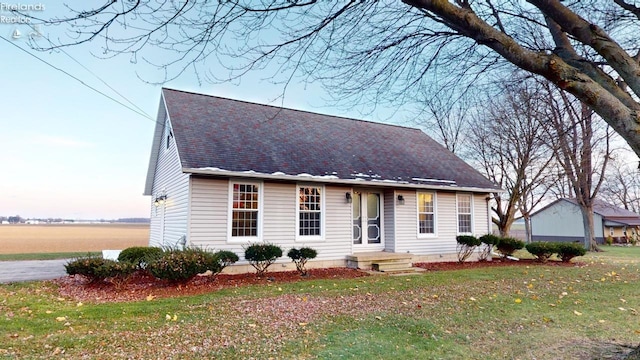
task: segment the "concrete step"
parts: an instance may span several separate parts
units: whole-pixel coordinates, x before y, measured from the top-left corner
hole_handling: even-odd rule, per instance
[[[372,264],[372,269],[375,271],[380,271],[385,272],[399,270],[407,269],[411,269],[412,268],[410,264],[406,262],[378,262]]]
[[[413,255],[409,253],[393,253],[381,251],[376,252],[358,253],[347,256],[347,267],[369,270],[373,269],[373,264],[392,263],[400,262],[406,264],[411,264]]]

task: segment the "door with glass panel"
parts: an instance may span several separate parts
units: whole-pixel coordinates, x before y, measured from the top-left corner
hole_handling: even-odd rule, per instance
[[[358,251],[373,250],[380,250],[384,248],[384,244],[382,234],[382,199],[381,194],[376,192],[354,191],[352,196],[353,232],[352,230],[353,238],[354,250]]]

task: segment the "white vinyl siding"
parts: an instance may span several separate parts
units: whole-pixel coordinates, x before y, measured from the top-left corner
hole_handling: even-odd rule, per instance
[[[173,247],[178,245],[183,237],[187,235],[188,218],[189,176],[181,171],[181,166],[176,145],[172,144],[168,149],[159,152],[156,164],[155,175],[151,196],[151,217],[149,246]],[[156,206],[152,203],[159,195],[167,195],[164,203]],[[166,118],[164,134],[170,129],[170,121]]]
[[[285,255],[278,262],[291,262],[286,253],[293,247],[299,248],[305,246],[311,247],[318,251],[317,260],[341,260],[351,253],[351,233],[350,204],[345,201],[345,194],[350,188],[324,186],[325,228],[324,241],[310,240],[302,238],[296,240],[297,209],[297,185],[265,182],[262,186],[262,212],[261,241],[279,245]],[[191,244],[214,250],[229,250],[235,252],[243,261],[244,247],[253,242],[248,240],[244,242],[228,241],[229,196],[230,188],[229,181],[216,179],[192,178],[192,211],[190,229]]]
[[[457,220],[458,234],[473,234],[473,198],[472,194],[457,194],[457,200],[456,204],[457,214]]]
[[[417,202],[418,198],[416,191],[404,190],[395,193],[403,196],[405,200],[405,205],[396,204],[396,213],[395,252],[410,252],[417,255],[455,254],[456,248],[457,222],[456,205],[456,197],[455,193],[449,192],[433,192],[437,200],[434,202],[436,234],[426,237],[418,233],[418,206]]]
[[[473,194],[473,227],[475,236],[481,236],[487,234],[491,232],[489,227],[488,206],[487,198],[489,194]]]
[[[395,212],[396,206],[401,206],[396,203],[397,196],[396,192],[392,190],[386,190],[383,197],[384,199],[384,231],[385,251],[394,252],[396,247],[395,242],[396,220]]]

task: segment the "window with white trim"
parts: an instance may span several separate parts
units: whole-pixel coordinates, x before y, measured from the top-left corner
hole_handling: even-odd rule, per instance
[[[298,224],[297,228],[299,237],[312,237],[321,238],[323,234],[323,196],[323,187],[316,187],[298,186]]]
[[[435,193],[425,193],[420,192],[418,195],[418,226],[419,234],[428,235],[435,235]]]
[[[458,233],[464,234],[468,234],[472,233],[472,198],[471,194],[457,194],[457,206],[458,228]]]
[[[249,183],[232,183],[231,226],[231,237],[258,237],[259,233],[260,185]]]

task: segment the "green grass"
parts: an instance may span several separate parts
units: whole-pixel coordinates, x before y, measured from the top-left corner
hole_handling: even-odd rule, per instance
[[[49,260],[60,259],[75,258],[82,257],[90,255],[94,256],[101,255],[101,252],[58,252],[56,253],[35,253],[13,254],[0,254],[0,261],[11,261],[34,260]]]
[[[0,286],[0,358],[47,358],[57,355],[67,358],[165,358],[198,359],[203,358],[370,359],[599,359],[627,351],[640,343],[640,262],[640,248],[605,247],[606,252],[589,254],[575,260],[586,265],[579,267],[547,266],[543,265],[502,267],[435,272],[403,277],[376,276],[354,279],[307,280],[296,283],[272,283],[227,289],[203,295],[124,303],[81,303],[60,294],[53,282],[38,282]]]

